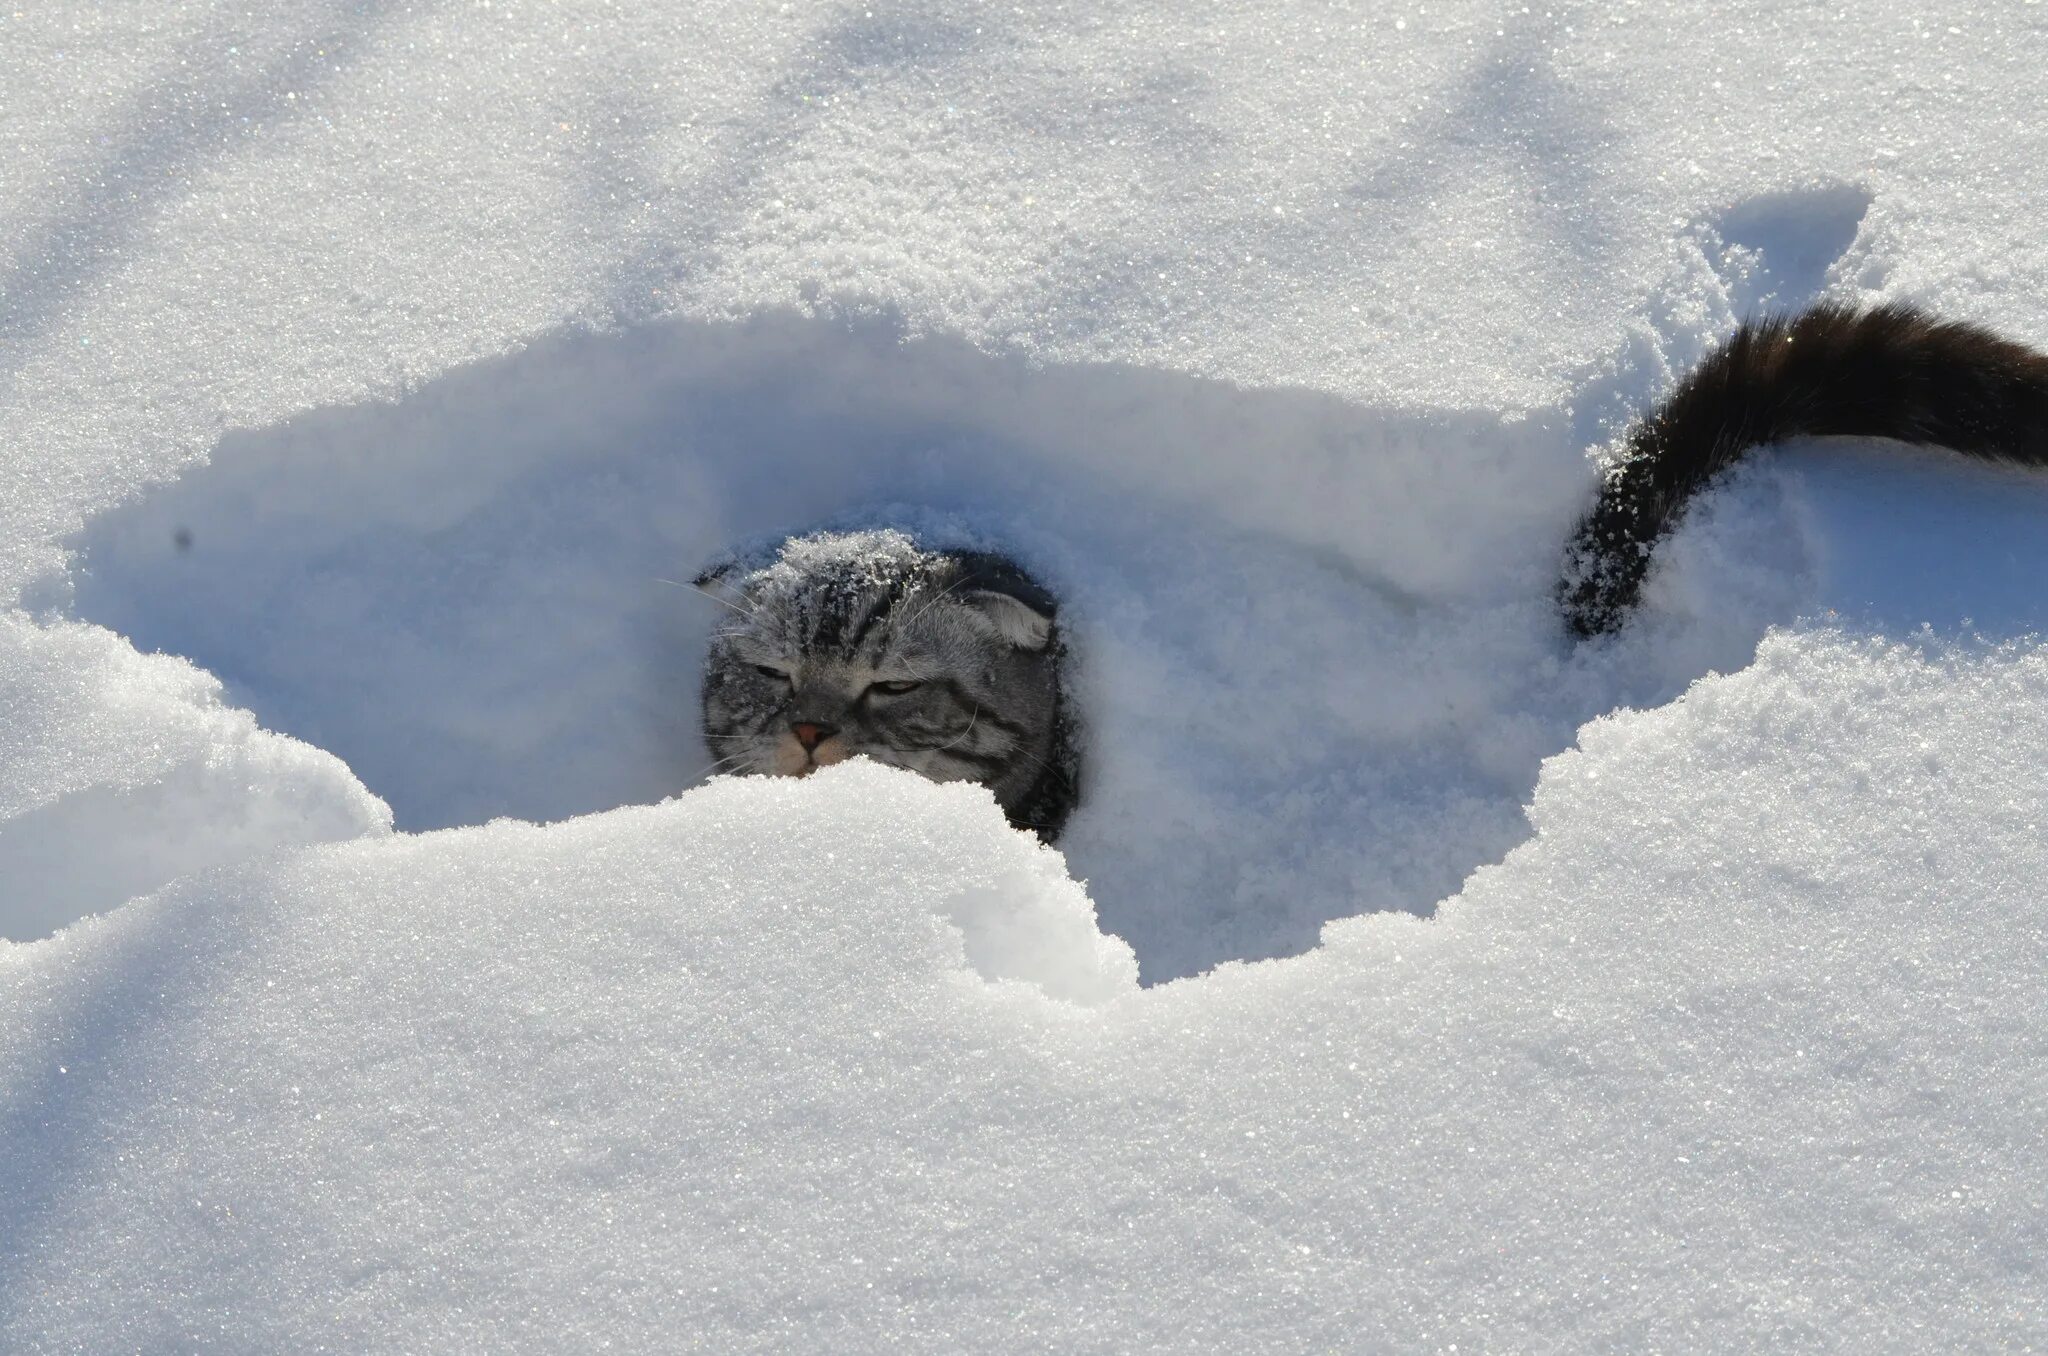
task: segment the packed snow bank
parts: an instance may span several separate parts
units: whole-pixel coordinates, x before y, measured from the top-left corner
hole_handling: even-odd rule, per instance
[[[37,938],[85,914],[112,908],[188,872],[286,847],[385,832],[391,814],[333,755],[258,728],[250,713],[223,705],[218,682],[180,659],[139,655],[120,637],[75,623],[41,627],[0,614],[0,833],[0,940]]]
[[[0,914],[37,926],[159,891],[53,939],[0,949],[0,1326],[34,1351],[111,1345],[1923,1348],[2042,1346],[2041,623],[2031,490],[1793,453],[1717,493],[1657,577],[1644,623],[1618,643],[1563,649],[1542,570],[1592,470],[1581,459],[1747,310],[1817,295],[1910,300],[2048,343],[2041,5],[35,5],[0,11]],[[1308,949],[1138,992],[1073,890],[984,806],[823,778],[794,788],[715,788],[550,827],[386,835],[385,795],[402,825],[598,809],[675,790],[699,614],[649,586],[740,537],[908,504],[1015,544],[1086,619],[1097,782],[1064,847],[1106,930],[1130,940],[1149,978]],[[1994,639],[1898,651],[1881,639],[1934,628]],[[1061,976],[1106,1002],[1084,1009],[1024,982]],[[1840,613],[1844,633],[1765,627]]]
[[[2041,1341],[2048,1069],[2042,993],[2048,659],[2031,649],[1927,650],[1814,632],[1773,638],[1749,672],[1706,681],[1673,707],[1606,719],[1546,770],[1533,807],[1540,834],[1427,922],[1389,914],[1341,923],[1315,955],[1137,991],[1128,952],[1097,935],[1053,856],[1008,831],[984,796],[860,764],[798,782],[724,781],[658,806],[538,829],[514,824],[341,845],[199,879],[63,935],[1,970],[1,1284],[13,1339],[32,1350],[211,1343],[242,1349],[624,1346],[862,1350],[1397,1347],[2012,1349]]]

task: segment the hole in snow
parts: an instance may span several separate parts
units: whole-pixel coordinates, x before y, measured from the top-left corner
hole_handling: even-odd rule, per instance
[[[1743,275],[1730,278],[1731,300],[1743,313],[1795,308],[1807,304],[1822,294],[1832,269],[1847,255],[1874,200],[1867,190],[1851,184],[1832,184],[1760,194],[1736,203],[1712,222],[1722,241],[1739,255],[1724,262]]]
[[[232,434],[189,476],[87,526],[73,583],[76,613],[210,668],[265,724],[334,751],[414,829],[511,816],[544,820],[664,797],[691,785],[708,761],[696,735],[697,670],[714,605],[673,585],[727,545],[862,513],[879,522],[937,514],[998,538],[1063,595],[1074,626],[1092,740],[1086,801],[1061,847],[1099,905],[1103,925],[1131,941],[1152,980],[1312,947],[1325,920],[1374,909],[1423,911],[1526,834],[1521,810],[1541,758],[1567,745],[1578,722],[1628,694],[1565,657],[1547,599],[1558,546],[1588,484],[1577,431],[1475,412],[1388,413],[1301,391],[1257,391],[1148,369],[1102,366],[1038,368],[945,338],[904,339],[894,326],[783,316],[734,325],[667,323],[610,335],[567,333],[440,379],[398,402],[317,411],[274,428]]]

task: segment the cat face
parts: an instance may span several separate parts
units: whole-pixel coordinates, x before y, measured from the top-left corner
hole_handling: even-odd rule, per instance
[[[703,688],[704,733],[718,771],[800,776],[858,754],[941,781],[970,780],[989,786],[1014,822],[1050,836],[1072,803],[1073,757],[1065,736],[1052,599],[1013,564],[990,554],[922,550],[901,532],[885,531],[792,537],[772,564],[746,575],[699,580],[731,609],[710,647]]]

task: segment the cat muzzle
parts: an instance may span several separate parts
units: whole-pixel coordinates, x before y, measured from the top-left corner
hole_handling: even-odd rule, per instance
[[[815,750],[821,742],[836,733],[836,727],[826,724],[811,722],[792,722],[790,727],[799,744],[808,752]]]

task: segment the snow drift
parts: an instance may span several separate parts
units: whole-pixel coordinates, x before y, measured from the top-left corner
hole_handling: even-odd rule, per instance
[[[21,1349],[885,1348],[2021,1348],[2048,1343],[2043,851],[2042,483],[1895,448],[1783,448],[1711,496],[1670,546],[1639,627],[1609,645],[1567,649],[1549,609],[1550,571],[1604,440],[1749,309],[1827,296],[1903,298],[2048,344],[2041,7],[1966,5],[1944,14],[1443,3],[1362,13],[1318,7],[631,6],[176,4],[0,12],[0,821],[0,1169],[0,1329]],[[702,604],[663,582],[748,537],[883,518],[996,537],[1066,598],[1083,658],[1096,780],[1058,855],[1009,832],[985,795],[856,765],[796,784],[698,781],[690,730]]]

